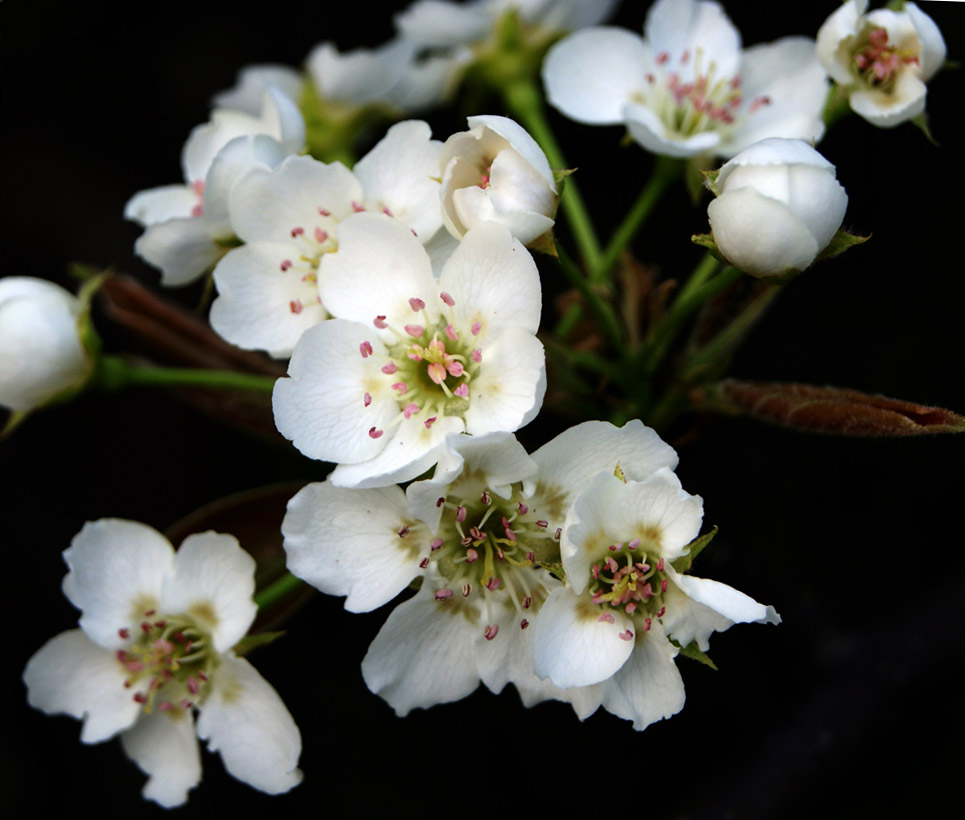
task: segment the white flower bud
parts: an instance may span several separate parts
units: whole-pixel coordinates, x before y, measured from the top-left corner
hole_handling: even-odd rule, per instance
[[[471,130],[454,134],[444,144],[440,159],[442,174],[442,203],[444,224],[453,236],[460,239],[473,227],[482,222],[495,222],[504,226],[524,244],[528,244],[552,229],[557,203],[557,193],[553,175],[546,157],[533,138],[513,120],[497,116],[478,116],[467,119]]]
[[[840,226],[847,206],[847,195],[836,179],[834,166],[803,140],[770,138],[758,142],[737,154],[721,168],[716,180],[719,196],[709,204],[708,213],[714,240],[723,256],[736,268],[759,278],[775,277],[791,271],[805,270],[829,243]]]
[[[80,386],[88,379],[93,365],[79,336],[78,320],[84,310],[82,301],[54,283],[33,277],[10,277],[0,280],[0,405],[16,411],[25,411],[45,403],[59,394]]]

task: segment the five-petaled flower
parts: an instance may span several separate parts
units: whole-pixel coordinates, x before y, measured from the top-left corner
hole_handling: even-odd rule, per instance
[[[288,791],[302,780],[297,765],[301,744],[298,728],[277,693],[246,660],[231,651],[247,632],[257,610],[253,600],[255,563],[232,536],[210,532],[189,536],[176,552],[162,535],[144,524],[119,519],[104,519],[86,524],[63,555],[70,569],[62,585],[67,596],[81,611],[80,628],[63,632],[46,643],[29,661],[24,673],[30,704],[50,714],[66,713],[84,721],[81,741],[97,743],[120,733],[124,750],[149,776],[143,795],[165,806],[180,805],[202,776],[196,735],[221,754],[228,773],[256,788],[272,794]]]
[[[589,124],[626,124],[633,138],[650,152],[677,157],[705,155],[731,156],[755,141],[772,136],[818,141],[825,131],[821,116],[828,82],[815,55],[814,41],[803,37],[790,37],[741,51],[740,36],[718,3],[707,0],[658,0],[647,14],[644,38],[624,29],[609,27],[584,28],[555,45],[548,54],[542,71],[549,101],[568,117]]]

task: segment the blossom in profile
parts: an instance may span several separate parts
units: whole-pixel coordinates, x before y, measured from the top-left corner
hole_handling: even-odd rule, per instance
[[[625,124],[633,138],[650,152],[675,157],[706,155],[731,156],[756,141],[773,136],[818,141],[824,133],[822,114],[828,82],[815,54],[815,41],[802,37],[785,37],[775,42],[742,50],[740,35],[718,3],[707,0],[658,0],[647,14],[644,37],[617,27],[596,27],[579,30],[550,48],[542,69],[548,100],[565,115],[583,123],[600,125]]]
[[[33,277],[7,277],[0,280],[0,405],[15,411],[27,411],[44,404],[58,396],[80,388],[88,381],[93,369],[93,359],[81,339],[79,324],[86,311],[83,301],[53,282]]]
[[[847,92],[851,108],[864,119],[879,127],[893,127],[924,112],[927,91],[925,83],[938,71],[945,59],[946,47],[940,31],[934,21],[913,2],[903,3],[903,10],[879,9],[867,13],[867,0],[848,0],[825,21],[817,34],[817,54],[821,64],[834,81]]]
[[[600,693],[592,687],[563,689],[535,676],[530,645],[530,628],[547,599],[563,586],[558,579],[560,533],[569,507],[590,476],[621,459],[636,476],[676,464],[676,453],[638,420],[620,428],[596,421],[569,429],[530,457],[510,433],[492,433],[481,436],[450,435],[432,478],[411,483],[405,492],[397,486],[356,490],[336,487],[329,481],[307,485],[289,503],[283,527],[289,570],[326,593],[346,596],[345,608],[354,612],[370,611],[392,600],[411,585],[419,592],[396,606],[369,649],[362,666],[365,682],[400,714],[465,697],[481,683],[496,693],[512,682],[527,706],[549,698],[570,702],[581,719],[592,713],[600,704]]]
[[[777,612],[724,584],[687,575],[675,568],[675,562],[687,559],[689,545],[700,533],[702,500],[683,491],[674,473],[663,467],[641,481],[626,477],[620,464],[616,471],[601,471],[591,479],[570,508],[561,536],[561,556],[568,583],[550,594],[533,624],[532,645],[535,673],[564,689],[592,686],[600,706],[631,722],[638,731],[681,710],[684,702],[684,686],[674,660],[680,650],[694,643],[699,651],[707,650],[710,635],[740,622],[779,623]]]
[[[415,478],[438,461],[448,433],[512,432],[530,421],[540,408],[545,388],[545,363],[542,345],[536,337],[542,304],[538,272],[530,253],[500,225],[484,222],[469,231],[435,278],[427,252],[405,224],[380,213],[360,213],[340,223],[336,230],[337,252],[323,255],[318,275],[319,295],[333,318],[306,330],[294,348],[287,377],[277,380],[273,396],[275,422],[280,432],[308,457],[338,464],[330,479],[335,485],[352,487],[383,486]]]
[[[552,229],[558,200],[554,177],[544,153],[527,131],[511,119],[497,116],[475,116],[468,119],[470,130],[452,135],[443,146],[440,157],[442,176],[442,211],[445,226],[454,237],[461,239],[469,228],[486,221],[503,225],[524,244],[528,245]]]
[[[376,211],[398,220],[422,242],[428,242],[442,226],[437,175],[441,142],[432,139],[428,124],[414,120],[395,124],[372,150],[349,170],[341,162],[323,163],[308,156],[288,157],[276,167],[252,170],[232,188],[229,201],[232,230],[244,244],[229,251],[215,268],[214,279],[218,292],[210,313],[211,326],[225,339],[245,349],[263,349],[277,357],[288,357],[303,332],[329,316],[319,290],[318,272],[322,259],[337,249],[336,230],[341,221],[364,211]]]
[[[742,151],[722,166],[713,185],[720,194],[708,204],[708,215],[715,243],[722,254],[734,267],[759,278],[777,277],[806,269],[830,242],[842,223],[848,200],[845,190],[836,179],[835,167],[811,146],[800,140],[770,138],[759,142]]]
[[[161,283],[169,287],[189,284],[213,267],[230,246],[235,236],[228,214],[228,195],[234,183],[252,168],[272,168],[286,156],[300,151],[305,142],[305,128],[296,103],[274,86],[265,87],[260,99],[261,108],[257,115],[242,109],[216,108],[208,123],[195,127],[185,144],[181,158],[185,182],[141,191],[129,200],[125,208],[125,217],[146,228],[135,244],[136,253],[161,271]],[[250,106],[250,92],[242,90],[232,104]]]
[[[149,777],[142,794],[166,807],[181,805],[202,776],[197,736],[221,755],[228,773],[258,789],[273,794],[288,791],[302,780],[297,764],[302,742],[296,724],[275,690],[233,648],[244,637],[254,617],[254,562],[232,536],[209,532],[189,536],[176,552],[162,535],[144,524],[118,519],[104,519],[86,524],[63,555],[70,569],[63,583],[65,595],[81,611],[80,627],[55,636],[31,657],[24,672],[29,704],[50,714],[66,713],[83,721],[81,741],[97,743],[119,734],[126,753]]]

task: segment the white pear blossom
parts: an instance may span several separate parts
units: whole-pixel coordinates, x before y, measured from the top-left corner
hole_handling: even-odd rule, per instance
[[[825,21],[817,34],[817,55],[822,65],[832,79],[848,92],[851,109],[865,119],[878,127],[893,127],[925,111],[926,82],[938,71],[945,59],[946,47],[937,24],[913,2],[905,3],[903,10],[880,9],[867,13],[867,0],[848,0]]]
[[[79,322],[86,310],[82,301],[55,283],[32,277],[7,277],[0,280],[0,405],[16,411],[27,411],[43,404],[61,394],[80,388],[92,374],[93,362],[80,337]]]
[[[273,86],[295,103],[299,101],[304,80],[300,72],[288,66],[279,64],[256,64],[243,67],[239,72],[235,85],[230,89],[217,93],[212,100],[215,108],[237,110],[256,116],[261,114],[265,93]]]
[[[81,611],[80,628],[63,632],[46,643],[29,661],[23,675],[31,705],[50,714],[66,713],[83,721],[82,742],[97,743],[119,734],[125,751],[149,777],[142,794],[166,807],[181,805],[202,776],[196,735],[221,754],[228,773],[256,788],[272,794],[288,791],[302,780],[297,765],[301,744],[298,728],[276,692],[247,661],[231,650],[245,635],[255,615],[254,562],[232,536],[208,532],[189,536],[176,552],[162,535],[144,524],[118,519],[104,519],[86,524],[63,555],[70,569],[62,585],[68,598]]]
[[[561,689],[534,675],[528,628],[544,602],[562,584],[545,569],[559,564],[559,535],[568,507],[591,475],[621,459],[640,477],[676,463],[676,454],[637,420],[620,429],[592,421],[566,431],[530,457],[509,433],[493,433],[476,437],[450,435],[432,478],[411,484],[404,493],[398,486],[349,491],[329,482],[308,485],[290,501],[283,527],[289,570],[327,593],[346,596],[345,608],[352,612],[370,611],[392,600],[410,585],[420,585],[417,594],[394,609],[363,660],[363,674],[370,689],[383,697],[399,714],[467,696],[481,681],[495,693],[511,681],[527,706],[544,699],[568,700],[582,719],[598,708],[602,693],[592,687]]]
[[[139,192],[125,206],[125,217],[147,228],[135,244],[136,253],[161,270],[163,286],[180,286],[192,282],[213,266],[227,250],[235,235],[228,217],[228,196],[233,184],[254,168],[272,168],[286,156],[300,151],[305,142],[305,127],[296,104],[276,87],[268,85],[262,94],[260,113],[256,115],[244,110],[221,108],[214,110],[209,122],[194,128],[181,153],[185,184],[164,186]],[[247,105],[246,91],[234,104]]]
[[[325,164],[307,156],[287,158],[274,169],[264,168],[251,171],[234,185],[229,198],[230,218],[234,232],[245,244],[228,252],[215,268],[214,279],[218,292],[210,313],[211,326],[225,339],[245,349],[263,349],[278,357],[288,357],[303,332],[329,316],[319,291],[318,270],[322,257],[337,250],[336,228],[343,219],[368,209],[392,216],[425,243],[440,230],[442,219],[439,204],[438,159],[441,143],[431,139],[430,127],[422,121],[405,121],[391,127],[384,138],[350,170],[339,162]]]
[[[534,30],[533,35],[549,38],[559,33],[596,24],[607,18],[616,4],[616,0],[595,0],[591,3],[580,0],[473,0],[463,3],[448,2],[444,0],[418,0],[394,18],[396,25],[408,40],[429,47],[471,46],[487,38],[504,15],[512,11],[518,14],[523,24]]]
[[[568,117],[591,125],[625,124],[636,141],[653,153],[677,157],[705,155],[730,156],[769,135],[817,141],[825,132],[821,116],[827,90],[827,80],[815,54],[814,41],[803,37],[790,37],[741,51],[740,36],[718,3],[705,0],[658,0],[647,14],[644,38],[624,29],[612,27],[587,28],[572,34],[551,48],[542,69],[548,100]]]
[[[508,228],[526,246],[552,229],[557,205],[557,191],[552,171],[544,153],[528,132],[511,119],[497,116],[475,116],[468,119],[470,130],[452,135],[443,146],[440,158],[442,177],[441,193],[444,224],[454,237],[461,238],[467,230],[481,222],[495,222]]]
[[[773,277],[807,268],[832,239],[842,222],[848,202],[847,194],[835,177],[835,167],[807,143],[800,140],[770,138],[758,142],[736,155],[721,168],[714,185],[721,193],[708,205],[708,215],[714,239],[723,256],[737,268],[759,278]]]
[[[535,672],[562,688],[593,686],[605,710],[631,721],[637,731],[680,710],[684,702],[684,686],[674,661],[679,649],[694,642],[701,651],[707,650],[709,635],[739,622],[780,623],[776,612],[726,585],[680,573],[672,564],[687,555],[687,546],[700,532],[702,500],[683,491],[676,476],[664,467],[641,481],[626,477],[620,463],[618,471],[602,471],[593,477],[569,509],[561,540],[561,553],[568,586],[553,590],[534,621],[531,637]]]
[[[543,349],[535,335],[539,322],[541,299],[538,272],[530,254],[504,227],[486,222],[469,231],[435,278],[428,254],[404,223],[381,214],[360,213],[337,226],[338,252],[323,255],[318,281],[320,297],[334,318],[308,329],[295,345],[288,376],[276,382],[273,398],[276,426],[306,456],[339,464],[330,478],[338,486],[382,486],[414,478],[437,462],[447,434],[462,431],[474,435],[519,429],[538,412],[546,385]]]

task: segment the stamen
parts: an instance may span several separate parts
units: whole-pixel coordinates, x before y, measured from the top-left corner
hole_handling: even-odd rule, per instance
[[[486,626],[484,631],[484,635],[486,639],[492,641],[497,635],[499,630],[499,626],[500,625],[496,624],[491,626]]]
[[[447,588],[443,588],[435,592],[434,599],[441,601],[449,598],[453,596],[453,591]]]
[[[413,297],[408,300],[412,311],[417,313],[425,308],[425,302],[419,298]]]
[[[378,430],[373,426],[368,432],[369,437],[376,439],[382,436],[384,432],[383,430]]]
[[[398,366],[394,362],[390,362],[380,368],[381,372],[387,375],[391,375],[398,371]]]
[[[372,402],[372,398],[370,394],[366,392],[363,397],[363,402],[365,407],[370,406]]]
[[[424,334],[425,330],[424,326],[418,325],[405,325],[404,328],[405,332],[412,337],[418,339]]]
[[[373,321],[374,326],[379,329],[384,329],[388,326],[386,320],[385,322],[386,316],[384,315],[377,315]]]
[[[360,352],[363,358],[367,358],[373,354],[373,349],[371,343],[368,341],[363,341],[359,346]]]
[[[441,292],[440,295],[441,300],[447,305],[451,307],[455,304],[454,300],[451,295],[446,292]]]

